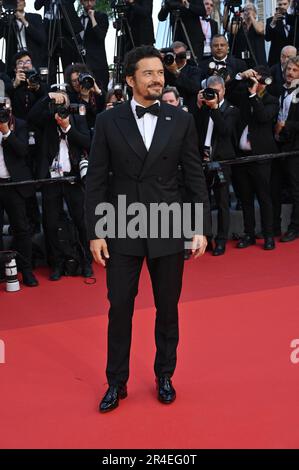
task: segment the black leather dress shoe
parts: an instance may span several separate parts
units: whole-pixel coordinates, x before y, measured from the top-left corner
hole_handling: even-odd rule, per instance
[[[89,263],[85,263],[82,269],[82,276],[86,278],[89,278],[93,276],[94,274],[92,267],[93,266]]]
[[[292,241],[299,237],[299,233],[297,231],[293,230],[289,230],[281,237],[280,241],[283,242],[287,242]]]
[[[24,271],[22,272],[23,284],[30,287],[35,287],[39,285],[39,284],[32,271]]]
[[[220,256],[224,254],[225,252],[226,247],[225,244],[220,243],[216,243],[216,245],[213,251],[213,255],[216,256]]]
[[[275,242],[273,237],[265,237],[264,242],[264,250],[271,250],[275,249]]]
[[[255,245],[256,243],[255,237],[249,235],[245,235],[245,236],[241,238],[239,242],[237,244],[237,248],[246,248],[252,245]]]
[[[58,266],[54,268],[53,269],[49,277],[49,280],[54,281],[58,281],[64,273],[63,268],[64,267]]]
[[[171,379],[168,377],[158,377],[157,379],[156,377],[156,382],[158,395],[158,399],[161,403],[168,404],[172,403],[176,398],[176,392],[172,385]]]
[[[106,393],[101,401],[99,406],[99,410],[101,413],[105,413],[111,411],[117,407],[119,403],[119,399],[123,399],[127,397],[127,389],[126,385],[110,385]]]

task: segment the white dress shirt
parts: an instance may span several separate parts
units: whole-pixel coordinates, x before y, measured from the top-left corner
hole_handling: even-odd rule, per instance
[[[18,29],[17,34],[18,50],[27,50],[27,46],[25,34],[25,27],[23,23],[19,20],[17,20],[17,27]]]
[[[211,30],[211,26],[210,21],[207,21],[201,17],[200,18],[200,19],[202,31],[205,37],[204,46],[204,50],[203,54],[206,55],[210,55],[211,53],[211,39],[212,35]]]
[[[207,131],[206,137],[204,145],[205,147],[210,149],[211,147],[211,143],[214,126],[214,123],[211,117],[209,117],[209,119]],[[219,108],[221,107],[224,102],[224,100],[222,100],[219,104]]]
[[[6,166],[4,158],[2,143],[3,135],[1,131],[0,134],[0,178],[5,179],[11,178],[10,177],[10,175]]]
[[[71,170],[71,164],[69,155],[69,151],[67,139],[67,135],[66,134],[65,139],[60,139],[59,149],[58,154],[54,159],[52,163],[52,169],[55,170],[51,172],[51,177],[63,176],[64,171],[65,172],[70,172]],[[65,130],[61,128],[61,132],[65,133],[65,134],[70,130],[71,126],[70,124]]]
[[[138,118],[135,110],[137,105],[143,107],[144,107],[137,102],[133,97],[131,103],[131,108],[137,123],[138,128],[143,140],[145,146],[148,151],[151,145],[156,126],[158,117],[152,114],[148,113],[144,114],[143,118]],[[160,103],[157,99],[156,103]]]

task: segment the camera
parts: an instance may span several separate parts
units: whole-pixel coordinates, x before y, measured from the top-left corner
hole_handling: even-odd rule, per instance
[[[181,53],[176,54],[173,50],[172,48],[164,48],[160,49],[160,51],[164,55],[162,60],[164,65],[169,66],[173,64],[174,62],[178,63],[179,62],[187,59],[187,60],[191,58],[189,51],[179,52]]]
[[[204,89],[202,93],[203,97],[206,101],[210,101],[213,100],[218,97],[218,93],[215,89],[207,87],[207,88]]]
[[[224,4],[226,6],[229,8],[241,8],[242,4],[242,0],[226,0]]]
[[[208,72],[209,76],[211,76],[213,75],[220,76],[225,82],[227,79],[231,74],[230,70],[226,66],[222,66],[218,68],[216,63],[212,61],[212,62],[209,63],[208,68]]]
[[[40,85],[47,82],[48,73],[48,69],[45,67],[41,67],[39,70],[39,74],[35,68],[33,68],[29,70],[24,70],[23,73],[24,73],[29,85]]]
[[[2,8],[6,11],[16,11],[17,9],[17,0],[2,0],[1,5],[2,3]]]
[[[68,105],[63,104],[63,105],[55,103],[55,100],[51,100],[49,104],[49,108],[50,114],[54,116],[57,112],[58,116],[62,119],[65,119],[71,115],[77,114],[80,115],[84,115],[86,114],[86,110],[85,105],[80,104],[76,103],[72,103]]]
[[[204,166],[206,180],[209,187],[213,187],[216,179],[218,183],[220,185],[225,185],[227,182],[224,175],[223,170],[220,163],[217,161],[210,161],[203,164]]]
[[[116,97],[117,101],[115,104],[117,103],[118,104],[122,103],[124,98],[124,93],[121,84],[116,84],[114,88],[114,96]]]
[[[6,98],[4,97],[0,97],[0,123],[5,123],[9,122],[11,114],[10,106]]]
[[[267,86],[271,85],[273,80],[271,76],[263,75],[262,75],[260,79],[258,81],[259,84],[267,85]],[[246,84],[248,88],[252,88],[255,84],[255,82],[253,79],[249,78],[250,79],[246,79]]]
[[[89,90],[94,87],[95,81],[93,77],[88,73],[80,73],[78,79],[78,81],[80,85],[83,89]]]
[[[127,1],[128,0],[112,0],[111,3],[111,8],[115,9],[117,13],[122,14],[126,12],[129,9],[130,5]]]

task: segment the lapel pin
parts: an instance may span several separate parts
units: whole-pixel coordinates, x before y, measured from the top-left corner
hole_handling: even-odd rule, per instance
[[[172,118],[170,116],[166,116],[165,119],[166,120],[170,121]]]

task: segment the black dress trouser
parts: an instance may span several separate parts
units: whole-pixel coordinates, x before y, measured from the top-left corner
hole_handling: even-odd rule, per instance
[[[273,212],[271,196],[271,189],[270,185],[271,177],[271,163],[269,162],[261,163],[253,162],[240,165],[235,165],[234,170],[235,180],[242,205],[243,216],[244,220],[244,233],[255,237],[255,205],[254,207],[255,196],[257,197],[260,208],[262,232],[264,237],[269,237],[273,236]]]
[[[129,375],[129,364],[132,330],[132,321],[135,298],[138,292],[138,285],[144,257],[140,256],[131,256],[110,252],[110,257],[107,263],[107,277],[108,297],[110,302],[108,334],[108,353],[106,373],[109,385],[114,385],[127,382]],[[156,352],[154,370],[156,376],[172,376],[176,366],[176,351],[179,339],[178,322],[178,303],[181,291],[184,262],[184,252],[151,259],[146,258],[147,266],[150,274],[156,310],[155,332]]]

